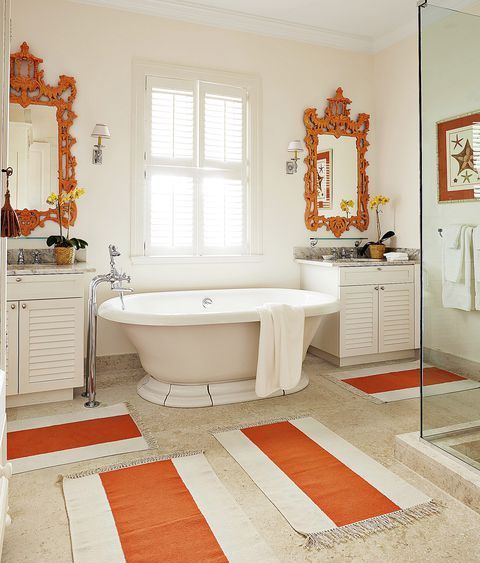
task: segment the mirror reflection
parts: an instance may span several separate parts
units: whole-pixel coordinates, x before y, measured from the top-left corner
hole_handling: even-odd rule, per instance
[[[26,108],[12,102],[10,106],[10,132],[8,161],[16,171],[11,179],[12,206],[16,209],[44,209],[47,196],[53,191],[58,193],[58,126],[56,116],[56,107],[39,105],[31,105]]]
[[[369,127],[369,114],[359,113],[354,121],[350,115],[351,100],[343,95],[343,90],[339,87],[333,97],[327,99],[328,104],[321,117],[316,108],[307,108],[304,112],[304,122],[306,130],[305,141],[308,155],[305,161],[307,165],[307,172],[304,177],[305,181],[305,224],[308,230],[316,231],[324,227],[337,238],[352,228],[362,231],[367,230],[369,223],[368,201],[369,197],[366,153],[369,145],[367,138]]]
[[[332,135],[318,135],[317,160],[317,180],[318,184],[317,193],[318,208],[327,216],[343,214],[340,204],[344,200],[352,200],[356,203],[357,195],[357,153],[355,137],[343,137],[337,138]]]

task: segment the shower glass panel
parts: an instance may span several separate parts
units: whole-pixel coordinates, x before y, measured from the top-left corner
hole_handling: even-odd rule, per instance
[[[422,390],[421,436],[452,455],[480,469],[480,239],[471,228],[480,225],[480,75],[478,69],[478,55],[480,32],[480,2],[464,2],[468,12],[451,9],[460,5],[457,0],[425,2],[419,9],[420,34],[422,153],[422,275],[423,279]]]

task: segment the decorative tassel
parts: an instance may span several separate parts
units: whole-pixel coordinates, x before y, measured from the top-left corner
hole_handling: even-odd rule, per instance
[[[64,475],[60,475],[58,481],[59,483],[65,479],[76,479],[94,475],[101,473],[134,467],[140,465],[179,458],[203,454],[203,450],[196,450],[198,451],[178,452],[167,454],[150,455],[146,457],[104,466],[85,470],[80,472]]]
[[[219,427],[213,428],[208,432],[213,435],[221,433],[244,429],[273,424],[282,422],[286,422],[300,419],[312,416],[311,413],[306,413],[304,414],[300,414],[283,418],[275,418],[249,423],[244,423],[227,427]]]
[[[7,178],[5,197],[5,203],[1,210],[1,215],[0,219],[1,225],[1,237],[6,238],[12,238],[17,237],[21,234],[19,221],[17,215],[10,202],[9,181],[10,176],[13,174],[13,169],[9,167],[6,169],[2,169],[2,172],[6,174]]]
[[[338,544],[352,540],[363,539],[373,534],[400,527],[409,525],[425,517],[438,514],[442,505],[437,501],[432,500],[422,504],[365,520],[336,528],[306,535],[307,540],[306,545],[307,548],[331,548]]]

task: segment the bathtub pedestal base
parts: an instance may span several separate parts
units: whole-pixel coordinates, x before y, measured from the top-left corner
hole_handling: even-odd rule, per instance
[[[232,382],[217,383],[205,385],[178,385],[161,382],[148,375],[139,382],[137,389],[139,395],[150,402],[164,406],[171,407],[186,408],[212,406],[252,401],[262,399],[255,394],[255,379]],[[303,390],[309,383],[308,376],[303,372],[299,384],[293,389],[286,391],[279,391],[273,394],[269,398],[291,394]]]

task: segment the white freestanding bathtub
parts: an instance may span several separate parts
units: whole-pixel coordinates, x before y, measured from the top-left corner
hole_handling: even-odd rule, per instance
[[[166,406],[179,407],[192,407],[218,405],[258,399],[254,391],[255,383],[260,323],[257,308],[266,303],[281,303],[303,307],[305,311],[304,356],[319,326],[323,316],[339,311],[339,303],[335,297],[322,293],[290,289],[224,289],[150,293],[125,296],[125,311],[121,306],[120,298],[109,299],[99,307],[98,314],[105,319],[120,323],[137,351],[143,367],[148,374],[138,385],[138,395],[149,401]],[[308,378],[304,373],[299,385],[293,390],[277,392],[274,396],[300,391],[308,385]]]

